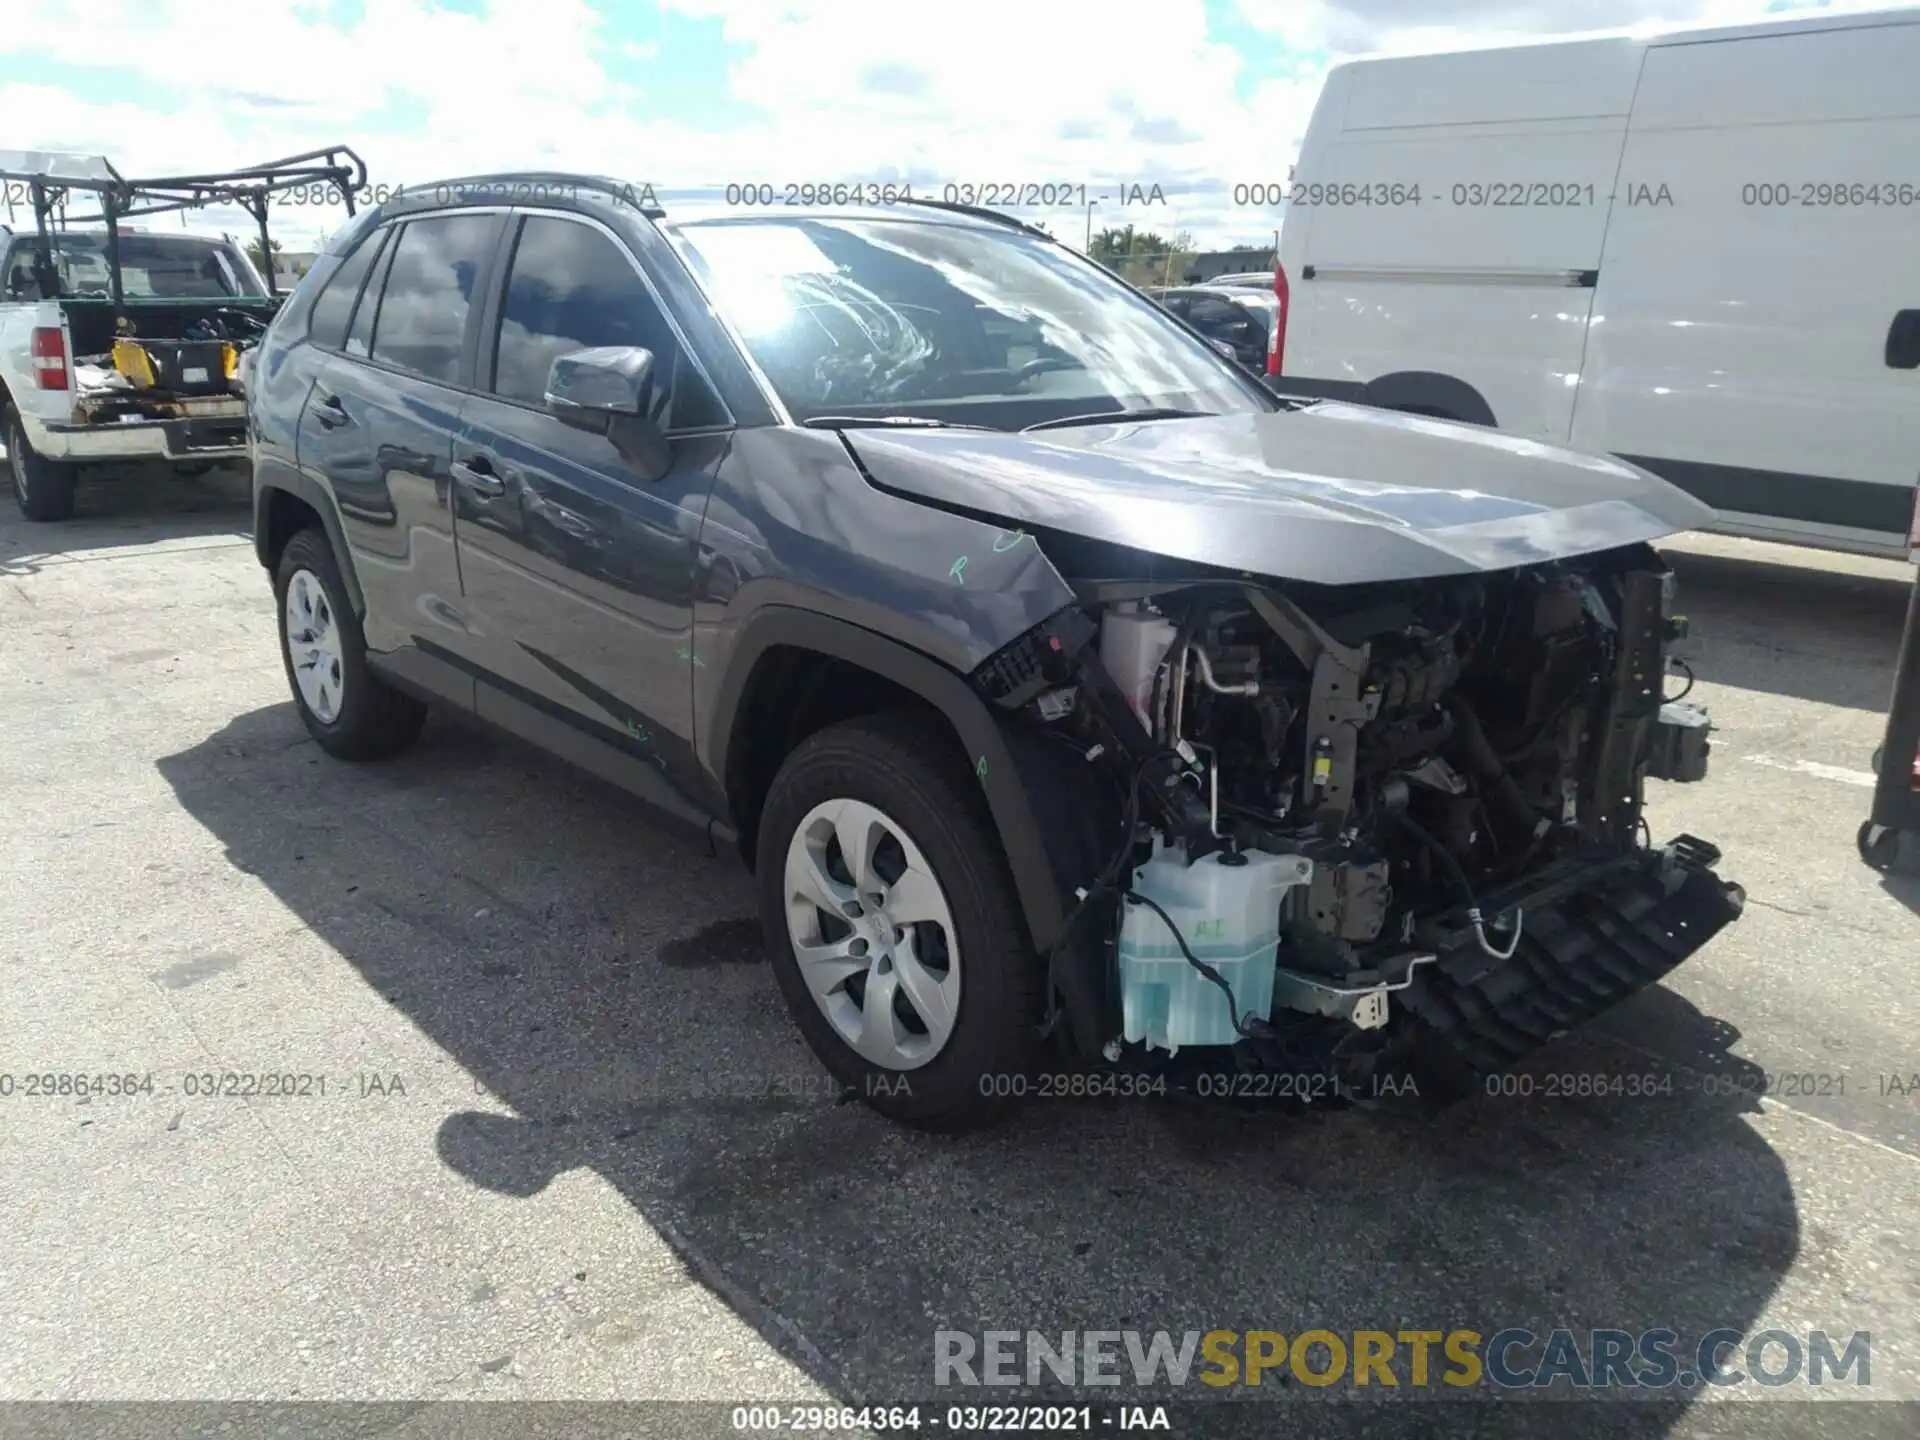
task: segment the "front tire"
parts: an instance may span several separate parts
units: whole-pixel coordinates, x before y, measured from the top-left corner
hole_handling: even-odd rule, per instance
[[[68,463],[54,461],[40,455],[30,447],[16,407],[9,401],[0,415],[4,430],[10,479],[16,502],[25,518],[37,522],[56,522],[70,519],[75,509],[76,479],[75,467]]]
[[[807,1043],[837,1080],[889,1117],[927,1129],[956,1130],[982,1122],[1022,1089],[1035,1048],[1044,979],[985,800],[942,724],[922,716],[889,714],[847,721],[811,736],[787,758],[770,787],[759,827],[757,857],[763,921],[775,977]]]
[[[331,548],[322,530],[310,527],[296,534],[284,549],[275,571],[275,590],[283,663],[300,717],[317,745],[338,759],[374,760],[397,753],[416,739],[426,719],[426,706],[390,687],[368,667],[363,630],[350,604]]]

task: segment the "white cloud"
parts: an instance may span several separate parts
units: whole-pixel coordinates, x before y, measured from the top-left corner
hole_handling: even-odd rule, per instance
[[[471,111],[484,115],[490,97],[543,96],[589,104],[605,96],[608,80],[594,53],[599,15],[586,0],[490,0],[485,16],[444,9],[420,0],[375,0],[351,26],[342,27],[287,3],[209,3],[204,0],[89,0],[82,25],[68,0],[9,0],[0,46],[38,51],[66,64],[127,69],[159,83],[224,98],[269,96],[278,103],[315,106],[339,117],[359,116],[403,94],[442,102],[464,93]]]
[[[1741,24],[1767,18],[1767,0],[1235,0],[1240,14],[1251,24],[1303,48],[1324,52],[1336,60],[1364,54],[1417,53],[1536,41],[1543,37],[1625,31],[1642,33],[1696,26]],[[1803,5],[1834,13],[1887,8],[1887,0],[1803,0]]]
[[[590,0],[488,0],[479,16],[439,8],[428,0],[370,0],[362,19],[343,29],[300,6],[261,0],[90,0],[81,26],[68,0],[8,0],[0,44],[0,129],[9,145],[105,152],[128,173],[220,168],[343,142],[363,153],[377,182],[396,184],[516,167],[586,170],[649,181],[666,191],[747,181],[836,181],[910,175],[920,182],[1018,182],[1159,184],[1176,205],[1124,210],[1110,201],[1093,214],[1096,225],[1133,223],[1164,232],[1184,227],[1215,243],[1269,233],[1274,215],[1229,207],[1232,183],[1285,178],[1317,95],[1324,61],[1371,49],[1447,48],[1597,25],[1754,18],[1762,0],[1238,0],[1243,17],[1271,38],[1249,87],[1247,58],[1208,34],[1202,0],[1106,0],[1095,10],[1023,0],[979,0],[936,15],[874,0],[662,0],[673,11],[714,21],[742,52],[710,112],[667,115],[649,95],[649,70],[675,58],[607,35]],[[11,51],[130,72],[177,98],[163,108],[105,94],[70,93],[8,58]],[[342,216],[282,206],[277,231],[296,247]],[[1047,215],[1056,234],[1078,241],[1089,217],[1079,209]]]

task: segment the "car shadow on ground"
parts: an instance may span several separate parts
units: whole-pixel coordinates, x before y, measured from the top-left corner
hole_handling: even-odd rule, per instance
[[[0,576],[25,576],[60,558],[82,552],[149,544],[158,541],[251,535],[250,478],[243,467],[217,467],[201,475],[178,475],[164,466],[132,465],[85,470],[77,490],[75,516],[62,522],[34,523],[22,517],[6,484],[5,461],[0,459]]]
[[[415,751],[379,766],[345,767],[318,753],[285,703],[239,716],[207,740],[158,762],[180,803],[260,882],[511,1113],[451,1102],[437,1132],[440,1160],[473,1185],[529,1197],[578,1166],[598,1172],[681,1254],[690,1273],[826,1387],[849,1401],[1005,1401],[1006,1390],[934,1391],[936,1330],[1375,1330],[1673,1328],[1690,1344],[1714,1328],[1748,1329],[1807,1243],[1785,1167],[1746,1119],[1753,1102],[1709,1093],[1686,1075],[1636,1096],[1548,1099],[1546,1079],[1424,1119],[1321,1106],[1293,1116],[1171,1099],[1033,1100],[992,1130],[951,1139],[910,1132],[834,1095],[782,1009],[751,918],[753,887],[731,856],[714,856],[572,770],[435,718]],[[1563,1040],[1531,1073],[1648,1074],[1650,1057],[1590,1031]],[[1664,990],[1643,998],[1686,1043],[1727,1068],[1730,1030]],[[1604,1405],[1607,1433],[1668,1434],[1690,1392],[1678,1405]],[[1510,1402],[1475,1414],[1479,1434],[1546,1433]],[[1307,1397],[1268,1378],[1261,1391],[1178,1391],[1184,1399]],[[1439,1415],[1420,1404],[1392,1424],[1431,1434]],[[1128,1389],[1076,1393],[1075,1403],[1155,1399]],[[1575,1434],[1573,1409],[1556,1406],[1553,1433]],[[1392,1433],[1377,1406],[1368,1410],[1367,1434]],[[623,1317],[641,1337],[655,1316]]]
[[[1690,618],[1691,635],[1677,647],[1701,680],[1831,705],[1885,713],[1911,588],[1909,580],[1839,568],[1800,567],[1751,558],[1670,550],[1663,553],[1679,582],[1676,609]]]
[[[1920,836],[1906,842],[1908,848],[1903,852],[1898,870],[1880,875],[1879,882],[1883,890],[1908,908],[1916,917],[1920,917]]]

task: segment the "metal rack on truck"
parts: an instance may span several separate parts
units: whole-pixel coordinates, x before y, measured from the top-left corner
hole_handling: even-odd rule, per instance
[[[103,156],[0,150],[0,191],[11,219],[24,207],[33,228],[0,232],[0,433],[16,501],[31,520],[59,520],[71,515],[79,467],[97,462],[160,461],[176,472],[193,473],[246,455],[245,401],[239,387],[240,357],[258,341],[285,299],[273,275],[269,212],[275,194],[318,185],[336,191],[350,216],[366,180],[366,166],[349,147],[336,146],[230,171],[128,178]],[[237,206],[254,220],[265,278],[231,237],[143,229],[128,222],[211,207]]]

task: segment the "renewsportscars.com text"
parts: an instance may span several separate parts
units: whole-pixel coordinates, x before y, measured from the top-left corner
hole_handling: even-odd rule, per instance
[[[1459,1327],[1448,1330],[1185,1331],[935,1332],[935,1386],[1036,1386],[1048,1382],[1077,1386],[1254,1386],[1284,1383],[1324,1386],[1542,1388],[1562,1383],[1577,1389],[1693,1389],[1700,1386],[1871,1385],[1871,1333],[1712,1330],[1690,1341],[1671,1329],[1556,1329],[1543,1336],[1519,1327],[1485,1333]]]

